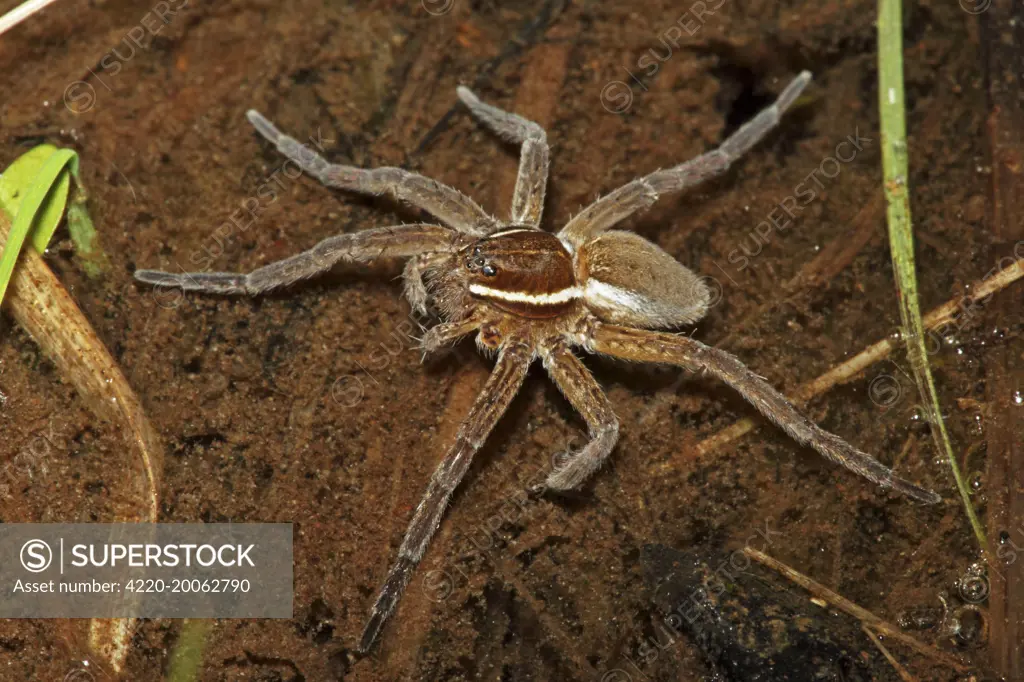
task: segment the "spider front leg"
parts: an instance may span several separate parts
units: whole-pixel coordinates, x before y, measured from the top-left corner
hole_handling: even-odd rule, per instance
[[[520,163],[512,202],[511,223],[519,225],[528,225],[538,229],[542,214],[549,168],[549,150],[545,131],[537,123],[480,101],[474,93],[463,85],[457,88],[458,96],[474,115],[503,139],[515,144],[521,144]]]
[[[255,110],[249,110],[246,116],[260,134],[301,169],[316,178],[324,185],[364,194],[378,195],[387,193],[429,213],[454,229],[473,235],[481,235],[494,229],[499,223],[471,199],[455,189],[430,178],[396,167],[384,167],[373,169],[363,169],[351,166],[332,164],[291,137],[283,134],[267,119]]]
[[[391,568],[372,610],[371,616],[363,632],[359,648],[364,653],[371,648],[406,587],[413,571],[420,562],[430,541],[438,526],[449,498],[468,470],[473,457],[516,394],[525,377],[532,358],[532,351],[526,346],[513,341],[506,344],[499,353],[495,368],[459,430],[455,443],[436,470],[424,496],[415,513],[400,547],[397,561]]]
[[[340,261],[367,261],[383,257],[399,257],[416,256],[427,252],[450,251],[457,241],[458,233],[438,225],[412,224],[400,226],[374,229],[327,238],[311,249],[286,259],[267,265],[247,274],[217,272],[175,273],[152,270],[137,270],[134,275],[137,280],[159,286],[178,287],[184,290],[224,294],[246,294],[255,295],[323,273]]]
[[[656,171],[629,183],[597,200],[572,219],[559,233],[559,237],[575,245],[580,245],[624,219],[650,206],[664,194],[680,191],[723,173],[738,159],[764,138],[779,122],[782,115],[793,103],[811,80],[811,73],[805,70],[785,88],[773,105],[765,109],[734,133],[716,149],[672,168]]]
[[[926,503],[936,503],[942,500],[939,495],[896,476],[893,471],[869,455],[856,449],[839,437],[823,430],[803,415],[781,394],[732,355],[684,336],[595,323],[584,341],[588,350],[628,360],[676,365],[695,371],[704,370],[725,381],[763,414],[799,443],[810,446],[828,459],[883,487],[892,488],[907,496]]]
[[[541,347],[540,354],[545,367],[552,379],[572,405],[583,417],[587,424],[591,440],[577,453],[573,453],[568,461],[549,475],[544,485],[548,490],[567,491],[578,487],[599,468],[611,452],[618,440],[619,424],[609,400],[589,371],[564,343],[560,342],[550,347]]]

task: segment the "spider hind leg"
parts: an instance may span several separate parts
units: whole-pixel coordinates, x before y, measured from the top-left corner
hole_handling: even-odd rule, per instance
[[[676,365],[695,371],[705,371],[726,382],[759,411],[798,443],[811,447],[824,457],[885,488],[891,488],[915,500],[932,504],[942,501],[939,495],[897,476],[892,470],[868,454],[858,450],[841,438],[822,429],[800,412],[778,391],[729,353],[703,344],[686,336],[661,333],[597,323],[592,326],[586,343],[588,350],[628,360]]]
[[[408,584],[410,577],[422,558],[439,524],[450,497],[467,472],[474,455],[483,443],[516,394],[525,377],[533,354],[527,346],[513,342],[506,345],[500,352],[494,369],[459,430],[454,444],[435,471],[425,494],[416,510],[400,547],[398,558],[391,568],[375,603],[361,638],[359,650],[366,653],[373,645]]]

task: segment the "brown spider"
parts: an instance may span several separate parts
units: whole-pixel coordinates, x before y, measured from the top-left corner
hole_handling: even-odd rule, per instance
[[[444,321],[428,331],[421,343],[428,353],[476,331],[479,348],[497,353],[496,366],[457,434],[455,443],[436,470],[410,524],[362,636],[360,650],[370,649],[424,554],[449,499],[468,470],[472,458],[516,394],[532,361],[539,357],[550,376],[587,423],[591,440],[548,477],[542,489],[563,492],[577,487],[600,467],[618,441],[619,424],[609,400],[573,349],[636,361],[662,363],[710,373],[728,383],[756,408],[798,442],[874,482],[924,502],[937,503],[939,496],[900,478],[875,459],[815,425],[792,406],[785,397],[731,355],[683,335],[653,331],[693,324],[707,312],[710,294],[700,278],[650,241],[630,232],[608,230],[618,222],[652,205],[661,195],[686,189],[723,172],[778,124],[781,115],[812,79],[805,71],[785,88],[779,98],[715,149],[681,165],[636,179],[592,203],[555,235],[539,230],[550,158],[545,131],[535,123],[480,101],[468,88],[458,87],[458,96],[471,112],[503,139],[523,146],[509,223],[500,222],[459,191],[413,172],[390,167],[369,170],[329,163],[281,132],[255,110],[247,118],[278,150],[325,185],[365,194],[389,194],[429,213],[446,225],[410,224],[330,237],[303,253],[244,274],[136,271],[136,279],[156,285],[221,294],[258,294],[322,273],[339,262],[408,256],[404,272],[405,294],[415,311],[423,313],[432,298]]]

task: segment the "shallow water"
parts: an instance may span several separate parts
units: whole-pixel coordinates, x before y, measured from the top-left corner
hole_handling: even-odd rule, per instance
[[[179,12],[154,25],[149,2],[119,1],[86,5],[69,0],[19,26],[0,41],[1,168],[41,140],[77,149],[102,245],[115,267],[101,280],[88,279],[67,248],[52,248],[47,260],[113,353],[166,443],[160,521],[286,521],[295,523],[295,616],[293,620],[219,621],[211,632],[200,680],[702,680],[713,674],[693,642],[683,638],[650,660],[638,653],[656,615],[639,564],[647,543],[714,552],[750,544],[985,674],[993,654],[984,637],[955,637],[953,616],[963,604],[989,607],[972,567],[981,559],[945,459],[933,446],[904,352],[897,352],[809,402],[811,418],[945,498],[930,508],[891,495],[799,447],[762,419],[726,386],[675,370],[587,360],[617,409],[623,435],[610,461],[577,496],[510,505],[556,454],[584,443],[583,423],[537,367],[481,452],[373,657],[354,656],[356,641],[412,511],[491,367],[468,340],[445,358],[423,364],[414,339],[432,320],[413,318],[401,295],[399,262],[343,270],[260,300],[161,296],[131,280],[135,268],[247,270],[301,251],[329,235],[415,220],[416,213],[393,204],[341,194],[283,172],[283,158],[254,134],[243,113],[254,107],[299,139],[322,144],[328,159],[365,166],[401,165],[453,185],[504,217],[515,180],[516,155],[471,121],[455,100],[458,83],[545,126],[552,146],[552,172],[543,226],[554,230],[600,193],[708,150],[765,105],[803,68],[815,81],[780,127],[723,178],[667,198],[626,224],[708,279],[716,300],[694,336],[730,351],[788,394],[899,328],[882,199],[872,2],[722,3],[713,15],[685,3],[390,1],[366,3],[170,2]],[[994,229],[989,112],[977,17],[953,2],[908,3],[905,34],[911,174],[921,308],[929,312],[1014,258],[1013,236]],[[7,463],[0,512],[3,522],[105,520],[124,492],[125,447],[113,426],[102,423],[7,315],[0,317],[0,462]],[[1019,282],[946,329],[930,356],[947,425],[984,520],[991,491],[1016,488],[992,477],[991,443],[1020,439],[1023,347]],[[81,621],[1,621],[0,679],[61,679],[89,656]],[[135,639],[125,679],[161,679],[181,622],[144,621]],[[958,672],[894,646],[894,653],[920,680],[958,680]],[[989,535],[1024,547],[1020,519],[1011,513],[989,522]],[[751,434],[713,449],[701,444],[745,417],[759,425]],[[137,26],[159,26],[133,44]]]

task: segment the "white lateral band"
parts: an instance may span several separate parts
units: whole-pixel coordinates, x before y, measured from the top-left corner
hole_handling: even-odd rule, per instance
[[[542,305],[551,305],[562,304],[582,297],[582,292],[578,286],[572,286],[552,293],[534,294],[496,289],[477,284],[471,284],[469,288],[472,294],[485,297],[489,297],[509,302]]]
[[[647,299],[641,295],[619,287],[605,283],[591,277],[586,283],[586,298],[595,303],[635,310],[647,305]]]
[[[538,230],[527,228],[523,228],[518,227],[498,232],[488,235],[488,238],[493,238],[507,236],[513,234],[525,232],[537,232]]]

